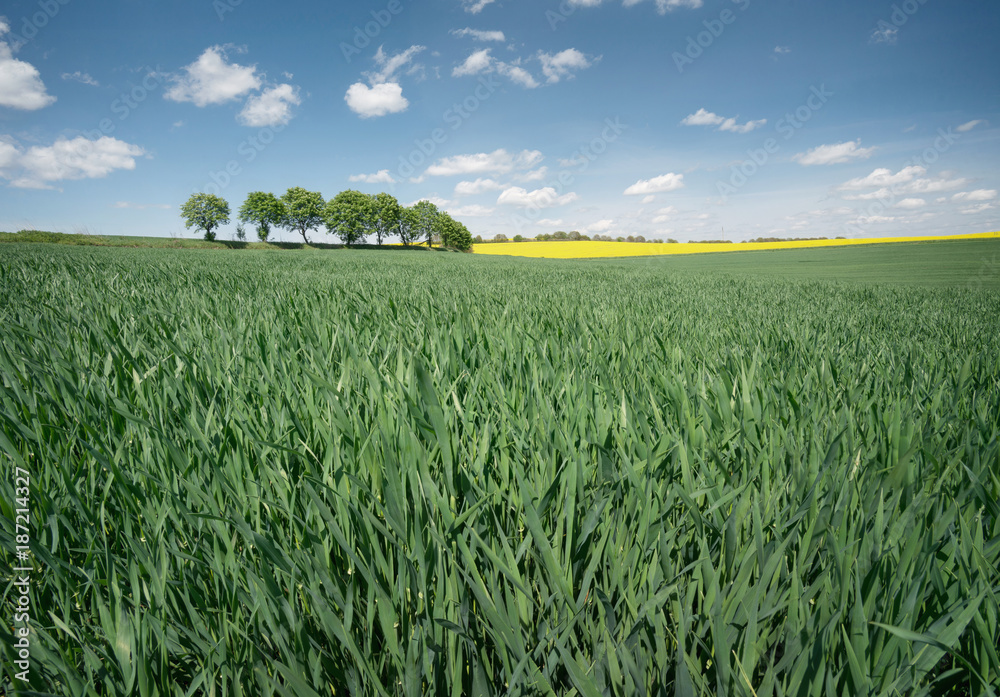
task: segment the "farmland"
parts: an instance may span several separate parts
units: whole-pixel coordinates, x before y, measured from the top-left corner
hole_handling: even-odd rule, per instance
[[[684,259],[559,261],[406,252],[222,251],[0,245],[0,500],[3,576],[15,576],[15,467],[30,473],[31,684],[36,693],[67,695],[816,695],[993,694],[1000,679],[1000,303],[994,241],[919,245],[925,264],[940,259],[948,272],[891,272],[842,255],[843,276],[808,270],[800,255],[856,250],[772,252]],[[0,609],[4,690],[17,656],[11,627],[19,591],[8,582]]]

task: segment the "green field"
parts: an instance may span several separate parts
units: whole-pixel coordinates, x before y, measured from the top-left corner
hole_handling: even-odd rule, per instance
[[[571,262],[395,252],[124,249],[0,244],[0,570],[6,580],[18,576],[15,467],[30,473],[31,690],[24,695],[737,695],[742,696],[995,695],[1000,676],[1000,289],[996,243],[930,243],[862,249],[722,254],[711,257]],[[14,616],[20,590],[8,582],[0,609],[1,693],[16,694]]]

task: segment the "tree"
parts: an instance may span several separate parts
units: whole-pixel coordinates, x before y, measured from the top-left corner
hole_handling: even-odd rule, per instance
[[[505,234],[501,233],[497,233],[494,237],[493,241],[499,243],[507,242],[509,240],[508,239]]]
[[[473,242],[471,234],[465,225],[460,222],[455,220],[448,213],[440,213],[438,220],[438,228],[441,238],[443,246],[465,251],[471,249]]]
[[[437,206],[429,201],[423,200],[418,202],[412,207],[416,215],[416,223],[415,228],[417,232],[415,239],[425,239],[429,247],[433,245],[433,239],[436,232],[437,222],[438,218],[441,214]]]
[[[310,230],[318,228],[324,221],[324,200],[320,192],[311,192],[299,187],[294,187],[287,190],[280,200],[285,210],[285,215],[280,225],[284,228],[301,234],[306,244],[310,244],[306,234]]]
[[[281,201],[271,193],[257,192],[251,192],[240,209],[238,216],[241,223],[251,223],[256,227],[258,239],[262,242],[266,242],[269,236],[272,227],[281,226],[286,216],[285,208]]]
[[[408,246],[420,238],[419,220],[419,216],[413,207],[401,208],[397,231],[404,245]]]
[[[189,229],[193,227],[204,231],[205,240],[210,241],[215,239],[215,229],[222,225],[229,223],[230,210],[228,202],[218,196],[202,193],[196,193],[191,196],[181,209],[181,214],[185,221],[185,227]]]
[[[523,242],[525,238],[522,235],[518,234],[512,238],[513,243],[514,242]]]
[[[383,243],[383,239],[398,231],[402,209],[397,199],[392,195],[385,193],[379,193],[370,197],[372,201],[372,214],[371,218],[372,228],[376,237],[376,242],[380,247]]]
[[[324,221],[329,232],[337,235],[345,245],[349,245],[364,242],[367,232],[373,227],[374,209],[373,197],[358,191],[348,190],[340,193],[326,204],[324,211]]]

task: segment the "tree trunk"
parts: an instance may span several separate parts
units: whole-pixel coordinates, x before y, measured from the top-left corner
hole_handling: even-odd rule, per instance
[[[304,240],[306,245],[310,244],[308,239],[306,235],[306,230],[307,229],[304,228],[300,229],[300,233],[302,236]]]

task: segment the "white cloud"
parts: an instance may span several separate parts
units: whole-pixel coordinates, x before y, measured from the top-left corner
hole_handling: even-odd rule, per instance
[[[998,193],[997,190],[987,190],[983,189],[970,192],[964,192],[953,195],[951,200],[954,202],[988,201],[997,198]]]
[[[473,53],[464,61],[462,65],[455,67],[452,72],[453,76],[458,77],[474,75],[490,71],[494,69],[494,60],[490,54],[491,49],[483,49]]]
[[[178,102],[190,102],[200,107],[228,102],[238,98],[249,92],[259,89],[262,80],[257,76],[256,66],[243,66],[229,62],[225,47],[215,46],[209,48],[193,63],[183,68],[183,75],[172,77],[174,84],[164,95],[166,99]]]
[[[674,191],[684,187],[684,174],[669,173],[647,180],[640,180],[625,190],[624,195],[645,195],[668,192]]]
[[[984,120],[975,120],[967,122],[961,125],[956,128],[957,131],[963,133],[968,132],[980,125],[985,125],[988,123]]]
[[[649,204],[653,203],[656,199],[656,196],[651,194],[644,197],[642,201],[643,204]]]
[[[424,173],[429,176],[451,176],[490,173],[504,174],[516,170],[527,170],[536,166],[543,158],[541,152],[525,150],[518,154],[510,153],[504,149],[499,149],[491,153],[481,153],[455,156],[443,159],[432,165]]]
[[[460,65],[455,67],[452,72],[453,77],[461,77],[497,71],[496,72],[507,77],[516,83],[526,88],[532,89],[539,86],[537,80],[526,70],[520,66],[520,61],[509,63],[494,58],[491,54],[491,49],[482,49],[473,53]]]
[[[545,218],[537,221],[536,225],[543,226],[558,227],[564,225],[564,219],[551,219]]]
[[[774,53],[779,55],[783,55],[791,53],[790,47],[784,46],[775,46]]]
[[[380,45],[374,59],[379,70],[363,74],[369,79],[370,86],[360,82],[352,84],[345,95],[345,100],[351,110],[363,118],[379,117],[405,111],[409,106],[409,101],[402,95],[402,87],[395,78],[397,72],[411,64],[408,74],[422,70],[422,65],[412,65],[414,57],[425,50],[424,46],[414,45],[401,53],[393,55],[388,55]]]
[[[499,73],[506,76],[516,83],[526,88],[532,89],[536,88],[540,85],[535,78],[526,70],[515,64],[499,62],[496,65]]]
[[[542,166],[540,168],[526,172],[515,177],[517,181],[524,182],[529,182],[540,181],[546,178],[548,171],[548,166]]]
[[[402,95],[402,87],[396,83],[384,83],[369,87],[363,83],[354,83],[348,90],[345,96],[345,100],[351,110],[363,118],[381,117],[388,114],[404,112],[408,107],[410,102]]]
[[[874,30],[870,38],[870,43],[885,43],[891,45],[895,44],[898,39],[898,28],[886,26],[885,27]]]
[[[463,7],[468,12],[472,14],[478,14],[487,6],[496,0],[462,0]]]
[[[995,208],[995,205],[987,203],[983,203],[976,206],[964,209],[959,212],[964,215],[973,215],[981,213]]]
[[[792,158],[804,166],[841,164],[857,159],[868,159],[877,148],[860,148],[860,140],[836,144],[819,146],[805,153],[799,153]]]
[[[82,83],[83,84],[91,86],[100,87],[99,82],[87,73],[84,73],[80,71],[76,71],[72,73],[63,73],[60,77],[64,80],[70,80]]]
[[[896,189],[899,193],[910,194],[929,194],[942,192],[957,189],[962,187],[969,183],[969,180],[962,178],[955,179],[939,178],[934,179],[924,178],[919,178]]]
[[[0,143],[0,169],[6,178],[14,179],[10,185],[21,188],[50,189],[55,181],[102,178],[116,170],[135,170],[135,159],[146,153],[141,147],[106,136],[94,141],[80,136],[71,140],[61,138],[49,146],[33,146],[24,153],[9,143]]]
[[[503,42],[506,40],[504,32],[500,31],[488,31],[476,30],[468,28],[457,30],[452,30],[452,34],[459,37],[469,37],[479,41],[490,41]]]
[[[850,180],[839,187],[840,190],[862,190],[867,188],[884,187],[907,183],[926,174],[926,169],[920,166],[908,166],[894,175],[889,168],[878,168],[865,177]]]
[[[462,196],[478,195],[490,191],[503,189],[503,185],[493,179],[485,178],[478,178],[474,181],[463,181],[458,183],[455,188],[455,196]]]
[[[501,205],[510,205],[523,208],[549,208],[569,204],[578,199],[578,195],[573,192],[560,196],[553,187],[547,187],[529,192],[525,189],[520,187],[510,187],[502,192],[498,198],[497,203]]]
[[[594,64],[581,52],[574,48],[570,48],[553,55],[541,52],[537,55],[542,64],[543,73],[550,84],[559,82],[562,78],[573,78],[573,71],[582,70],[590,67]]]
[[[912,210],[918,209],[926,206],[927,204],[926,200],[919,198],[908,198],[902,200],[895,204],[896,208]]]
[[[391,55],[386,54],[383,47],[379,47],[374,58],[379,71],[371,73],[364,73],[373,86],[384,83],[394,82],[396,73],[403,68],[412,64],[415,57],[427,48],[419,45],[414,45],[399,54]]]
[[[423,197],[407,204],[407,207],[411,207],[421,201],[427,201],[442,209],[445,209],[454,204],[450,201],[436,196],[432,196],[428,197]]]
[[[28,111],[33,111],[49,106],[57,100],[54,96],[49,95],[37,69],[29,63],[13,58],[11,47],[5,42],[0,42],[0,106],[8,107]],[[4,23],[0,29],[0,35],[6,34],[10,28]]]
[[[585,230],[592,233],[602,233],[611,230],[614,226],[614,220],[610,219],[605,219],[592,224],[586,227]]]
[[[461,207],[449,208],[447,212],[453,216],[458,217],[490,217],[496,209],[476,204]]]
[[[385,184],[395,184],[396,180],[393,178],[388,169],[384,169],[372,174],[350,175],[348,181],[372,184],[384,183]]]
[[[744,134],[766,125],[767,119],[749,121],[741,125],[738,123],[736,118],[727,118],[708,111],[702,107],[697,112],[686,117],[681,121],[681,125],[692,126],[718,126],[718,131],[732,132],[737,133]]]
[[[291,107],[301,103],[297,88],[287,84],[281,84],[252,97],[248,100],[238,117],[238,121],[245,126],[256,127],[263,127],[285,125],[292,119]]]

